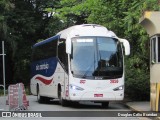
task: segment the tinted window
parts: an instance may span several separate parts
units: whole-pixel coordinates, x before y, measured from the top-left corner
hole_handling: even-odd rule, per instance
[[[58,43],[58,57],[60,61],[60,63],[65,70],[68,71],[68,54],[66,54],[66,48],[65,39],[60,39]]]
[[[52,57],[56,57],[57,53],[57,40],[59,39],[54,40],[52,41],[41,45],[33,48],[33,59],[32,57],[33,61],[41,60],[42,59],[46,59]]]
[[[123,58],[121,45],[118,41],[117,39],[104,37],[78,37],[72,39],[72,45],[71,64],[71,70],[74,76],[82,78],[92,78],[95,76],[100,76],[104,78],[117,78],[122,77],[123,71]]]

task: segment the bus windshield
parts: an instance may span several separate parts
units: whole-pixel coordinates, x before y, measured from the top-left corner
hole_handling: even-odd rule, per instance
[[[77,38],[72,38],[72,45],[71,64],[71,70],[73,74],[75,77],[84,78],[90,78],[92,79],[96,77],[100,77],[101,79],[112,78],[118,78],[122,77],[123,71],[123,59],[122,48],[120,43],[117,39],[113,38],[105,37],[75,37]]]

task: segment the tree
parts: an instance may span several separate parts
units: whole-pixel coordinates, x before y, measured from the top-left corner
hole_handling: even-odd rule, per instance
[[[137,92],[140,97],[138,97],[140,101],[141,100],[145,100],[149,99],[149,92],[150,94],[149,87],[150,89],[149,82],[149,49],[148,40],[149,38],[145,30],[138,24],[140,16],[142,15],[145,10],[159,10],[158,0],[123,0],[119,1],[115,0],[63,0],[61,1],[62,7],[64,4],[64,7],[58,10],[57,9],[59,17],[65,21],[70,23],[75,24],[79,23],[79,19],[75,19],[75,16],[83,16],[82,19],[80,23],[84,23],[83,21],[85,21],[85,23],[92,23],[100,24],[107,27],[107,28],[112,30],[120,37],[128,39],[131,45],[131,53],[130,57],[127,58],[125,62],[126,64],[126,69],[128,69],[126,72],[126,94],[128,94],[130,98],[135,99],[137,99]]]
[[[7,21],[8,15],[7,15],[14,7],[14,5],[8,0],[0,0],[0,54],[2,53],[1,49],[2,51],[1,45],[1,41],[4,41],[5,45],[5,52],[7,54],[6,57],[5,57],[6,59],[5,60],[6,66],[6,74],[10,75],[5,77],[7,78],[5,79],[10,79],[11,74],[12,75],[10,71],[8,70],[10,69],[7,69],[10,65],[9,62],[10,64],[10,56],[8,55],[9,51],[6,50],[6,48],[11,48],[9,47],[10,41],[8,41],[8,35],[7,37],[8,29],[9,29],[7,25]],[[2,64],[2,57],[0,57],[0,64],[1,62],[0,66],[1,70],[0,68],[0,79],[2,80],[2,74],[3,76],[2,71],[2,67],[3,69]],[[2,84],[2,82],[4,81],[0,81],[0,84]]]
[[[12,42],[9,43],[11,43],[10,45],[14,47],[14,48],[11,53],[12,53],[11,57],[12,61],[12,65],[11,69],[12,69],[13,76],[12,80],[16,83],[18,82],[22,82],[27,85],[29,85],[30,76],[30,72],[31,52],[32,54],[31,46],[40,40],[47,38],[54,35],[57,29],[56,27],[56,30],[51,30],[51,29],[55,24],[59,23],[59,19],[53,17],[53,13],[49,13],[49,12],[45,10],[48,8],[53,8],[53,10],[57,3],[58,5],[57,1],[50,0],[46,1],[36,0],[16,0],[12,1],[14,5],[14,9],[9,13],[8,12],[7,24],[9,28],[8,33],[8,37],[7,39]]]

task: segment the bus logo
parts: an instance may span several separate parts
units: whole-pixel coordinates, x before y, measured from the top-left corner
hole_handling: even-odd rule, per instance
[[[36,68],[37,72],[39,70],[44,70],[49,69],[49,64],[45,63],[44,64],[38,65],[37,63]]]

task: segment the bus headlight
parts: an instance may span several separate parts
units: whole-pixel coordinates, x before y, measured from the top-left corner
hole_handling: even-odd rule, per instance
[[[72,84],[68,85],[70,86],[70,89],[75,90],[80,90],[80,91],[84,90],[84,89],[78,86]]]
[[[123,84],[122,86],[116,87],[114,90],[113,88],[114,91],[123,90],[124,88]]]

